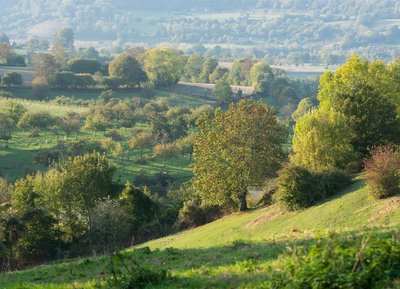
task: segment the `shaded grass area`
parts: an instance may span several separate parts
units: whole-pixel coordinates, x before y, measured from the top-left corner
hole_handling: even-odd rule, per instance
[[[311,245],[324,244],[333,240],[347,240],[356,246],[360,246],[363,238],[370,236],[389,239],[400,230],[400,197],[395,197],[386,200],[376,201],[370,198],[362,179],[357,179],[356,183],[350,187],[348,191],[324,203],[300,212],[284,212],[277,205],[244,213],[229,216],[210,224],[169,237],[149,242],[140,246],[122,251],[127,256],[133,256],[145,267],[168,270],[171,276],[162,284],[145,287],[148,288],[261,288],[272,272],[287,260],[293,256],[292,252],[306,252]],[[107,273],[106,265],[109,257],[104,256],[95,258],[89,258],[53,264],[24,271],[0,275],[4,288],[93,288],[96,282],[101,282]],[[304,247],[303,251],[297,250]]]

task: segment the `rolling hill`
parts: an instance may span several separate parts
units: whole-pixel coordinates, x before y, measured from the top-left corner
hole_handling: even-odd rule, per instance
[[[149,267],[167,269],[170,273],[167,283],[150,285],[145,288],[265,288],[260,287],[270,270],[288,257],[289,251],[338,238],[356,240],[361,237],[376,235],[391,238],[386,233],[400,230],[400,196],[394,197],[386,200],[376,201],[369,196],[363,180],[358,178],[355,183],[344,192],[331,200],[300,212],[287,212],[276,205],[247,212],[234,214],[207,225],[161,239],[152,241],[124,252],[125,256],[132,256]],[[52,264],[24,271],[0,275],[2,282],[2,288],[93,288],[105,274],[108,257],[97,257]]]

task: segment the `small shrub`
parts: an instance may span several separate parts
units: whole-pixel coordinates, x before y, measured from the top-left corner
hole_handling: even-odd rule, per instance
[[[278,187],[276,195],[276,199],[282,203],[288,210],[297,210],[307,208],[315,204],[320,201],[330,197],[334,195],[351,183],[351,178],[346,174],[340,171],[335,171],[319,173],[313,173],[302,167],[290,165],[279,172],[278,183]]]
[[[289,166],[280,171],[278,179],[278,184],[277,199],[282,203],[290,210],[296,210],[305,208],[309,207],[313,205],[317,199],[317,195],[315,191],[314,184],[315,179],[312,173],[306,169],[298,166]]]
[[[197,202],[193,200],[188,200],[190,201],[185,202],[179,213],[178,222],[178,228],[182,230],[183,229],[187,229],[197,227],[211,222],[218,219],[223,215],[223,211],[219,206],[213,205],[202,206]]]
[[[364,161],[365,175],[370,194],[376,198],[380,199],[389,197],[400,193],[400,152],[393,146],[387,146],[385,147],[378,147],[371,151],[371,158]]]

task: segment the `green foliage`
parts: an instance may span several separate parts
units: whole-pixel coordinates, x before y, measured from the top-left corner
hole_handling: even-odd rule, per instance
[[[383,62],[377,61],[369,62],[353,54],[343,66],[338,69],[335,73],[327,72],[321,79],[320,90],[318,96],[322,109],[327,109],[332,108],[344,115],[347,125],[353,132],[351,142],[356,153],[360,153],[363,156],[367,155],[369,149],[375,146],[391,143],[396,143],[400,142],[400,121],[397,117],[396,108],[392,101],[396,98],[397,93],[394,87],[391,83],[392,79],[390,72]]]
[[[29,176],[16,182],[12,188],[12,198],[13,206],[21,211],[31,208],[44,208],[54,216],[58,217],[61,230],[67,234],[66,237],[73,239],[83,235],[85,231],[91,210],[96,206],[97,201],[114,196],[118,193],[117,188],[113,180],[113,176],[115,168],[109,164],[108,159],[103,155],[95,152],[81,156],[71,157],[59,163],[54,164],[47,172],[43,173],[40,172],[33,176]]]
[[[250,79],[250,75],[252,68],[256,63],[257,61],[249,58],[246,58],[242,59],[234,60],[230,74],[230,79],[233,84],[238,85],[249,85],[251,84]],[[259,66],[261,67],[259,68],[265,68],[263,67]]]
[[[386,147],[377,147],[371,151],[371,158],[364,161],[366,181],[371,195],[379,199],[390,197],[397,194],[400,194],[400,153],[394,146],[388,146]]]
[[[50,113],[46,112],[42,112],[34,113],[25,112],[20,119],[18,123],[18,127],[26,129],[39,129],[44,131],[48,130],[50,126],[54,125],[57,121],[57,118],[53,117]]]
[[[125,186],[124,190],[121,194],[120,199],[122,205],[129,217],[130,221],[136,233],[144,224],[153,220],[158,210],[158,205],[148,196],[141,190],[135,187],[129,182]]]
[[[146,52],[144,56],[144,69],[148,76],[150,82],[157,86],[166,86],[176,84],[180,79],[183,74],[183,69],[185,64],[185,60],[183,56],[179,51],[169,48],[155,48]]]
[[[201,72],[199,76],[199,81],[205,83],[209,83],[210,81],[210,76],[215,70],[218,66],[218,60],[213,58],[207,58],[204,62],[202,66]]]
[[[54,36],[54,41],[55,45],[59,45],[65,49],[72,50],[74,49],[74,35],[75,37],[74,31],[70,28],[66,27],[56,32]]]
[[[195,176],[193,182],[196,192],[201,196],[203,203],[219,205],[230,211],[237,209],[243,210],[247,209],[246,197],[248,189],[262,184],[267,177],[273,177],[284,159],[284,155],[282,147],[285,140],[285,128],[277,122],[276,113],[268,106],[264,104],[242,101],[237,104],[231,104],[229,109],[226,113],[219,109],[215,110],[215,118],[205,114],[198,122],[199,131],[194,137],[194,156],[195,162],[193,170]]]
[[[75,74],[71,72],[69,72],[63,71],[65,72],[60,72],[55,74],[51,77],[49,81],[49,85],[53,88],[62,89],[70,89],[85,88],[89,88],[94,87],[96,84],[91,74]]]
[[[55,57],[50,54],[44,53],[37,53],[39,54],[34,54],[32,57],[32,65],[37,77],[42,77],[48,80],[58,71],[60,67],[55,58]]]
[[[278,187],[275,197],[281,203],[289,210],[299,210],[310,207],[318,202],[334,195],[351,183],[350,179],[345,173],[337,172],[313,173],[307,169],[299,166],[289,165],[279,172],[279,176],[277,181]]]
[[[2,78],[2,84],[6,86],[18,86],[23,84],[23,82],[22,75],[18,73],[14,72],[5,72]]]
[[[27,108],[23,105],[19,103],[12,100],[8,100],[4,105],[3,110],[6,116],[10,118],[13,122],[15,124],[17,124],[24,113],[27,112]]]
[[[250,76],[249,76],[251,84],[256,92],[261,93],[259,94],[265,95],[269,93],[271,80],[272,81],[274,79],[274,75],[272,69],[268,64],[263,62],[258,62],[260,63],[256,63],[251,69],[250,72]]]
[[[106,199],[106,200],[98,202],[90,214],[90,228],[85,238],[86,241],[92,249],[97,249],[97,251],[105,253],[114,251],[120,247],[131,241],[130,236],[132,226],[130,223],[128,214],[120,204],[118,200],[110,199]]]
[[[228,102],[232,99],[233,95],[232,89],[230,85],[227,81],[221,80],[222,81],[217,81],[214,88],[213,87],[212,96],[216,99],[221,103]]]
[[[400,262],[400,243],[394,235],[392,239],[388,238],[383,239],[378,237],[366,238],[361,241],[357,240],[339,240],[335,237],[329,243],[316,244],[307,249],[296,249],[288,259],[282,262],[273,274],[271,279],[264,284],[261,288],[293,288],[316,289],[351,288],[389,288],[393,279],[399,278]]]
[[[133,87],[147,80],[147,77],[140,64],[135,58],[127,54],[122,54],[117,56],[114,60],[110,62],[109,67],[109,74],[111,77],[121,79],[122,83]]]
[[[308,97],[307,97],[303,99],[299,102],[299,103],[296,110],[293,112],[291,116],[294,121],[296,122],[303,116],[307,113],[311,111],[315,106],[315,105],[312,99]]]
[[[187,81],[197,83],[195,82],[200,82],[200,76],[203,68],[204,62],[205,61],[203,56],[199,54],[197,54],[188,58],[188,60],[185,67],[184,78]]]
[[[346,169],[351,162],[356,159],[351,141],[353,136],[353,131],[347,125],[345,116],[331,109],[324,110],[322,109],[314,109],[307,113],[297,121],[294,131],[293,144],[293,153],[290,160],[295,164],[306,168],[312,171],[324,171],[338,169]]]
[[[97,72],[102,71],[102,67],[101,63],[94,59],[73,58],[68,61],[68,69],[72,72],[78,74],[89,74],[93,75]]]
[[[37,76],[32,82],[32,95],[34,99],[39,100],[43,100],[47,98],[49,93],[49,86],[48,82],[46,78],[42,76]]]
[[[179,216],[178,225],[179,229],[184,230],[200,226],[211,222],[219,218],[224,214],[220,207],[215,205],[203,206],[197,201],[193,200],[187,200],[183,205],[179,212]]]
[[[156,269],[141,265],[141,262],[134,256],[127,256],[117,253],[111,256],[106,268],[106,274],[105,281],[97,284],[96,288],[124,289],[139,288],[143,288],[147,286],[155,286],[161,284],[166,281],[169,276],[168,271],[161,269]]]

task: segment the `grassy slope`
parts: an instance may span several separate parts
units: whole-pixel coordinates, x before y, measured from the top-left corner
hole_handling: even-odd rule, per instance
[[[138,257],[142,264],[147,264],[152,267],[168,269],[174,278],[156,288],[237,288],[245,284],[251,289],[259,285],[268,273],[269,267],[280,261],[279,257],[284,256],[287,247],[311,244],[319,234],[323,240],[331,237],[325,232],[334,230],[345,236],[350,232],[368,234],[370,227],[373,232],[382,232],[388,229],[400,229],[400,197],[395,197],[387,200],[375,201],[369,197],[363,181],[359,179],[347,192],[325,203],[303,211],[294,213],[283,212],[277,205],[271,207],[240,214],[235,214],[210,224],[183,233],[146,243],[140,247],[148,246],[154,250],[151,254],[144,254],[131,248],[127,252]],[[96,280],[100,280],[104,269],[105,257],[100,257],[56,264],[25,271],[0,275],[3,284],[2,288],[92,288]],[[172,247],[177,249],[166,249]]]

